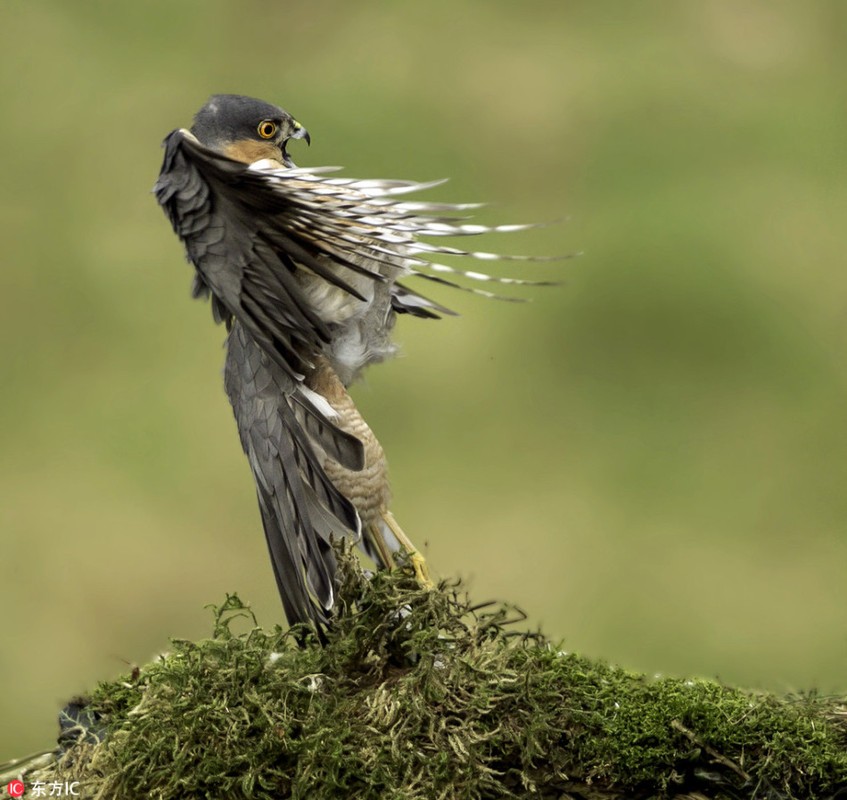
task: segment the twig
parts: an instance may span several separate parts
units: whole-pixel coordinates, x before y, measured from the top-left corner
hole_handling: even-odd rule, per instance
[[[726,767],[734,772],[746,782],[750,782],[750,776],[737,764],[730,759],[721,754],[704,742],[692,731],[687,728],[678,720],[671,720],[671,726],[707,753],[717,762]]]

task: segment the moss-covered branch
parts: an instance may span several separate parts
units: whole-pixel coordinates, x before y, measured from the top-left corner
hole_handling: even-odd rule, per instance
[[[505,606],[473,607],[456,585],[422,591],[407,572],[380,573],[366,580],[352,555],[343,554],[342,609],[324,647],[304,631],[262,630],[236,596],[215,611],[214,637],[200,642],[174,641],[171,652],[121,680],[99,685],[85,701],[68,708],[63,756],[37,765],[24,780],[78,781],[88,795],[112,798],[447,798],[542,797],[593,800],[609,798],[833,798],[847,783],[847,708],[842,700],[812,696],[783,697],[742,691],[704,680],[651,679],[559,650],[541,635],[518,633],[512,624],[521,614]]]

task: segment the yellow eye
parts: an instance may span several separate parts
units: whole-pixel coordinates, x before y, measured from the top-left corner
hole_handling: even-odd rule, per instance
[[[267,139],[272,139],[277,132],[277,126],[272,120],[263,120],[258,126],[257,131],[260,137]]]

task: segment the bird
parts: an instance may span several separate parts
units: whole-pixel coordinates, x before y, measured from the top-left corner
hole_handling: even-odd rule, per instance
[[[517,299],[459,282],[458,278],[522,285],[548,285],[555,282],[496,277],[439,263],[443,255],[490,261],[500,255],[431,242],[427,239],[526,230],[535,224],[485,226],[468,222],[465,213],[480,205],[410,201],[406,195],[443,183],[342,178],[334,167],[298,168],[287,151],[291,142],[312,140],[305,127],[286,111],[273,104],[243,95],[215,94],[195,114],[191,127],[173,130],[163,141],[164,159],[153,190],[194,268],[193,297],[210,299],[213,319],[227,328],[224,384],[253,477],[267,545],[284,612],[290,625],[304,623],[322,632],[331,622],[337,594],[335,540],[353,540],[381,568],[391,569],[404,550],[422,586],[432,586],[426,561],[392,515],[385,453],[347,391],[366,367],[393,356],[397,348],[390,336],[398,314],[430,320],[456,314],[405,283],[416,277],[491,298]],[[542,260],[535,256],[504,256],[511,259]]]

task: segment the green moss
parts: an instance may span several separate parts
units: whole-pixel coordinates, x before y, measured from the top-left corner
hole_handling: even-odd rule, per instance
[[[522,796],[590,798],[613,797],[672,797],[687,791],[700,797],[824,798],[847,781],[847,732],[836,701],[811,696],[786,698],[740,691],[706,680],[650,679],[558,650],[541,635],[517,633],[509,623],[523,618],[508,606],[473,607],[455,584],[423,591],[406,570],[365,579],[353,556],[343,555],[342,610],[322,647],[306,630],[263,630],[235,595],[215,610],[214,636],[201,642],[173,641],[172,650],[134,675],[96,687],[85,711],[109,732],[101,744],[80,741],[47,771],[52,778],[80,780],[87,791],[125,800],[136,798],[476,798]]]

